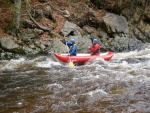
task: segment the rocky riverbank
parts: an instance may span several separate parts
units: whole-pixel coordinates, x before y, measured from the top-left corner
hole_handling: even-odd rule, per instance
[[[22,30],[15,36],[0,37],[0,59],[6,59],[17,58],[21,55],[47,54],[51,52],[65,53],[67,52],[66,47],[61,41],[64,36],[68,40],[71,38],[75,38],[78,49],[78,53],[88,53],[88,46],[92,45],[91,38],[97,38],[101,46],[101,52],[109,51],[120,52],[138,50],[145,48],[149,45],[150,41],[150,20],[149,15],[150,11],[150,7],[149,5],[144,9],[146,1],[139,0],[137,6],[135,6],[136,10],[134,10],[132,15],[130,14],[130,10],[128,9],[130,6],[129,0],[125,0],[125,2],[119,2],[120,4],[118,7],[119,11],[115,9],[118,4],[115,0],[110,7],[108,4],[104,6],[100,4],[104,8],[96,8],[98,3],[95,4],[95,2],[87,0],[82,0],[84,1],[77,0],[77,2],[69,2],[61,1],[61,5],[59,1],[57,5],[52,0],[51,5],[48,4],[49,0],[39,3],[42,5],[47,4],[45,7],[40,9],[43,13],[45,18],[53,21],[53,24],[57,24],[54,30],[48,32],[36,27],[33,27],[34,23],[26,20],[22,21],[23,25]],[[52,4],[60,8],[63,12],[52,10]],[[36,19],[40,18],[41,14],[38,13],[39,9],[35,11],[37,14]],[[107,0],[103,3],[109,3],[110,0]],[[47,18],[51,15],[54,18]],[[143,10],[146,11],[143,16]],[[9,33],[9,31],[7,28],[6,32]],[[46,13],[50,11],[54,13]],[[68,9],[69,5],[72,8]],[[78,8],[83,5],[83,7]],[[56,17],[59,16],[59,18]]]

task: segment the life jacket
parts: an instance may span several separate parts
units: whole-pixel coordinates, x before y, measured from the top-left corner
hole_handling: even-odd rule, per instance
[[[69,47],[69,53],[73,51],[72,50],[73,46],[76,46],[76,44],[74,44],[70,46]],[[76,55],[77,53],[77,49],[75,49],[75,50],[72,54],[72,55]]]
[[[94,43],[92,48],[90,48],[90,53],[91,51],[92,55],[99,55],[100,53],[100,48],[99,44],[96,43],[95,45]]]

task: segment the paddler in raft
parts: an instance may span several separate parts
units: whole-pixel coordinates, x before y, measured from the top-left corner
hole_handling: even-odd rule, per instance
[[[69,56],[76,56],[77,54],[77,47],[75,43],[75,40],[74,39],[70,39],[70,41],[69,42],[65,40],[64,43],[66,45],[69,47]]]
[[[90,50],[91,55],[99,55],[100,53],[100,44],[99,46],[98,41],[95,37],[93,40],[93,44],[92,47],[89,47],[89,52]]]

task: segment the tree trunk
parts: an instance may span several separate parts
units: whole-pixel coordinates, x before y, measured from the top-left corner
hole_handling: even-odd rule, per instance
[[[20,26],[20,16],[21,4],[21,0],[14,0],[14,6],[15,4],[14,9],[14,14],[13,21],[14,27],[14,31],[16,34],[19,30]]]
[[[130,17],[133,15],[135,6],[135,0],[130,0]]]

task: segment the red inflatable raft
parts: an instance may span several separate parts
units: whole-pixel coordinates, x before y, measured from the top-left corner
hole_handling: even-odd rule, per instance
[[[108,53],[97,55],[92,55],[86,54],[82,55],[84,54],[79,54],[76,56],[70,56],[69,58],[69,56],[65,54],[61,54],[53,53],[53,54],[55,57],[56,58],[60,61],[66,63],[70,61],[71,59],[71,61],[79,64],[83,64],[88,61],[90,61],[96,59],[103,59],[107,61],[108,61],[113,57],[114,53],[112,52],[106,52]]]

